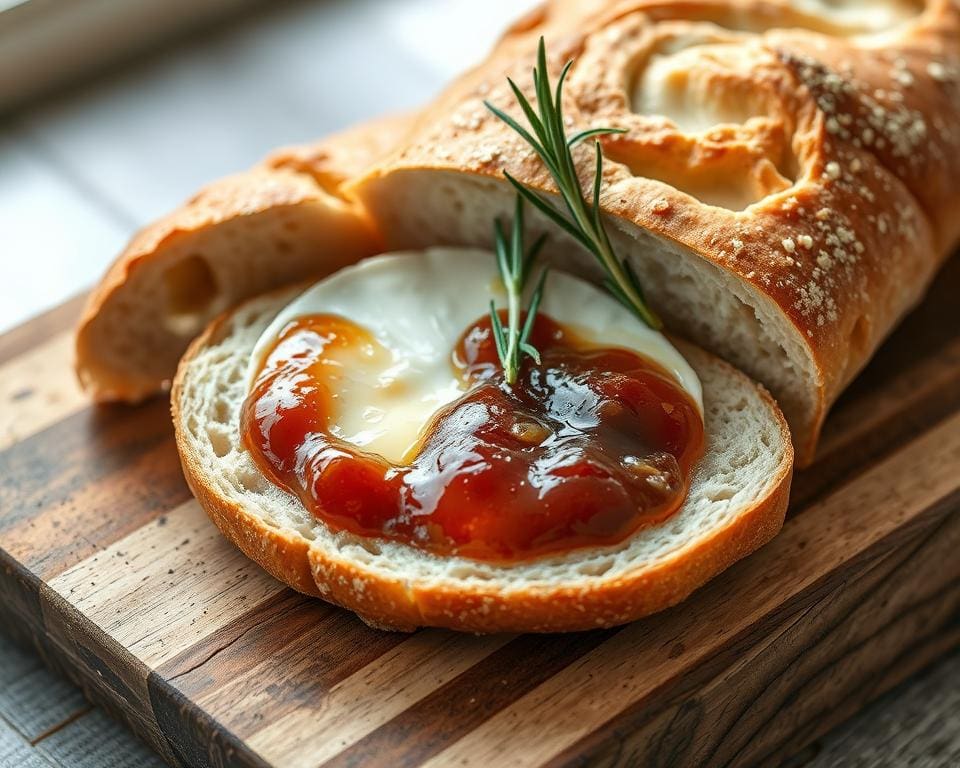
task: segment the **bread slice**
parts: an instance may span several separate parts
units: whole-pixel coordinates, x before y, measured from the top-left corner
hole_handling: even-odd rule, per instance
[[[440,557],[401,543],[336,532],[310,515],[298,499],[266,480],[240,442],[239,415],[246,393],[248,361],[260,334],[296,292],[287,290],[255,299],[214,321],[193,344],[180,364],[171,395],[177,443],[187,481],[204,509],[226,537],[271,574],[300,592],[321,597],[351,610],[372,626],[408,631],[424,625],[476,632],[565,631],[619,625],[674,605],[712,577],[771,539],[782,525],[789,492],[793,452],[785,420],[767,392],[729,365],[690,345],[678,344],[703,383],[707,441],[705,455],[694,474],[688,499],[678,513],[663,524],[642,529],[620,545],[575,550],[518,564],[498,565],[457,557]]]
[[[407,117],[397,117],[372,122],[314,144],[277,151],[254,169],[213,182],[171,214],[138,233],[91,294],[76,334],[77,373],[85,389],[97,400],[139,401],[168,385],[189,342],[220,312],[244,299],[313,276],[321,276],[380,249],[380,235],[362,207],[341,192],[343,184],[379,156],[406,130]]]

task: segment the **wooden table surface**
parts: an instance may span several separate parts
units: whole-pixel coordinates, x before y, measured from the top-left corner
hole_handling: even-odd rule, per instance
[[[305,140],[376,113],[417,106],[452,75],[482,55],[500,27],[525,4],[512,0],[486,0],[482,16],[470,12],[470,0],[332,0],[275,4],[86,85],[28,107],[0,124],[0,331],[8,329],[91,284],[135,228],[174,206],[204,181],[247,166],[276,145]],[[154,766],[162,763],[121,727],[87,703],[73,686],[47,670],[37,656],[0,635],[0,766]],[[817,766],[946,766],[960,764],[960,654],[953,655],[887,695],[789,764]]]

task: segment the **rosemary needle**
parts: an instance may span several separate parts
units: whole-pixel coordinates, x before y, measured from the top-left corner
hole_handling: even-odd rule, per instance
[[[568,61],[560,74],[555,92],[551,91],[548,73],[544,38],[540,37],[537,64],[532,72],[537,106],[536,110],[511,78],[508,82],[530,126],[530,131],[503,111],[488,102],[484,102],[488,109],[517,133],[533,148],[551,175],[565,205],[566,213],[536,192],[526,187],[505,171],[505,176],[521,196],[527,200],[581,244],[597,258],[605,272],[604,284],[615,297],[651,328],[660,329],[663,323],[647,304],[638,277],[629,262],[617,258],[603,225],[600,205],[603,159],[600,143],[595,137],[606,134],[624,133],[624,129],[608,128],[586,129],[567,139],[562,112],[562,94],[563,84],[573,62]],[[576,145],[589,138],[595,138],[595,170],[591,202],[586,201],[576,171],[571,151]]]
[[[515,211],[509,239],[498,219],[494,226],[496,258],[499,270],[507,295],[507,324],[504,326],[492,300],[490,304],[491,327],[495,344],[507,384],[512,386],[517,381],[522,355],[527,355],[539,364],[540,360],[539,353],[529,341],[543,293],[547,271],[543,270],[531,295],[525,319],[521,328],[522,297],[534,262],[545,241],[545,236],[541,236],[525,255],[523,249],[523,198],[517,195]]]

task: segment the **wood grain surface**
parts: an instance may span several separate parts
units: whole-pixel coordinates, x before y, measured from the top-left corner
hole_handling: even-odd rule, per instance
[[[776,765],[901,681],[960,644],[960,323],[956,319],[960,260],[947,265],[929,300],[908,319],[833,411],[816,465],[797,476],[789,519],[780,537],[670,611],[620,629],[563,636],[471,636],[429,630],[403,636],[371,630],[348,613],[284,589],[222,540],[191,498],[180,474],[165,401],[157,400],[139,408],[91,407],[78,395],[71,376],[67,335],[73,312],[65,308],[0,340],[0,609],[6,624],[142,736],[172,765],[318,766],[479,765]]]

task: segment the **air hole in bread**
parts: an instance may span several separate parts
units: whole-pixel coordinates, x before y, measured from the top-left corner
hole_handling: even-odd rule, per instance
[[[230,406],[224,399],[217,399],[214,404],[214,411],[213,416],[217,423],[225,425],[229,423],[230,415]]]
[[[724,488],[710,489],[705,494],[710,501],[717,502],[731,500],[735,494],[735,490],[728,487],[722,487]]]
[[[223,458],[231,451],[231,440],[228,433],[223,429],[211,425],[207,427],[206,432],[208,438],[212,449],[218,458]]]
[[[741,301],[737,303],[737,308],[739,312],[743,317],[745,319],[749,321],[753,321],[755,317],[755,310],[751,307]]]
[[[489,572],[476,568],[465,565],[459,565],[449,570],[449,576],[456,579],[470,579],[472,578],[487,581],[493,578]]]
[[[294,529],[302,536],[306,539],[312,541],[316,540],[317,536],[312,524],[302,525],[294,526]]]
[[[269,481],[258,471],[252,467],[242,469],[236,473],[236,479],[243,489],[247,491],[257,493],[262,492],[270,487]]]
[[[177,335],[191,336],[200,331],[218,304],[219,290],[215,276],[206,259],[201,254],[190,254],[168,267],[163,274],[162,283],[165,299],[166,313],[165,322],[168,329]]]
[[[363,537],[341,532],[346,542],[340,549],[340,553],[351,560],[362,564],[369,565],[378,561],[380,549],[375,541]],[[387,558],[379,559],[378,565],[386,570],[396,570],[398,565]]]
[[[615,561],[612,559],[602,559],[589,561],[582,563],[576,570],[581,574],[587,576],[601,577],[611,570]]]

